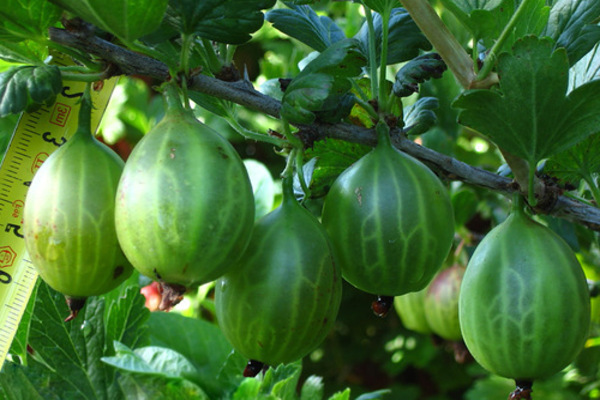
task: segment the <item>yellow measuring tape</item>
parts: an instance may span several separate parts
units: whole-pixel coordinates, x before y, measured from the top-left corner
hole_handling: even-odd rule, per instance
[[[16,127],[0,167],[0,369],[3,365],[37,279],[37,273],[27,255],[22,233],[23,217],[23,208],[28,187],[35,173],[51,153],[67,141],[77,128],[79,101],[86,83],[63,81],[63,89],[53,105],[30,113],[23,113]],[[92,112],[92,131],[96,131],[118,78],[103,81],[102,87],[92,91],[92,99],[94,108]],[[59,59],[55,64],[61,64]]]

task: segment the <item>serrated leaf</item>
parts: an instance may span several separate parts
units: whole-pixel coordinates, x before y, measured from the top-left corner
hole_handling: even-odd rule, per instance
[[[445,63],[437,53],[427,53],[413,59],[402,66],[395,76],[395,81],[393,85],[393,91],[396,96],[401,97],[405,97],[418,92],[418,84],[422,83],[430,79],[439,79],[447,68]]]
[[[551,10],[547,26],[542,35],[551,37],[556,43],[556,48],[564,47],[567,51],[570,64],[572,65],[591,50],[600,40],[600,27],[594,23],[600,15],[600,2],[596,0],[559,0],[553,6]]]
[[[152,32],[159,27],[165,13],[168,0],[154,0],[149,2],[142,0],[125,0],[117,1],[95,0],[48,0],[51,2],[60,6],[87,21],[106,31],[111,33],[125,41],[130,42]]]
[[[48,368],[45,372],[46,377],[52,382],[53,389],[65,398],[96,399],[96,394],[87,367],[87,362],[94,362],[87,359],[83,337],[81,316],[85,314],[80,311],[80,318],[64,324],[63,320],[69,313],[64,300],[64,296],[50,289],[45,283],[41,283],[37,293],[34,315],[31,322],[30,343],[34,359],[40,362]]]
[[[512,54],[504,53],[500,55],[498,63],[498,72],[500,79],[499,90],[470,90],[465,92],[453,103],[454,107],[461,109],[459,113],[459,122],[488,136],[499,146],[510,153],[528,160],[531,165],[536,165],[539,160],[569,148],[600,129],[600,98],[597,94],[600,89],[600,81],[591,82],[578,88],[565,97],[568,83],[568,60],[564,49],[553,50],[552,40],[527,37],[516,43]]]
[[[362,72],[362,68],[366,63],[366,59],[360,50],[357,41],[350,39],[345,39],[335,43],[311,61],[291,82],[287,88],[282,99],[281,115],[291,123],[308,124],[312,123],[316,117],[315,112],[322,110],[326,100],[331,96],[344,96],[351,88],[351,83],[348,78],[358,75]]]
[[[503,31],[519,4],[513,0],[494,0],[490,1],[480,0],[442,0],[442,4],[453,13],[472,34],[476,40],[482,40],[486,47],[490,47]],[[550,9],[546,4],[546,0],[539,0],[535,1],[529,1],[525,4],[526,8],[522,10],[515,26],[501,50],[509,48],[518,39],[529,34],[538,35],[544,28],[548,20]]]
[[[422,97],[413,104],[404,110],[404,122],[406,133],[410,136],[423,134],[437,124],[437,117],[434,111],[440,106],[437,98],[431,97]]]
[[[350,400],[350,388],[348,388],[343,391],[337,392],[330,396],[328,400]]]
[[[26,375],[23,367],[7,361],[2,368],[2,372],[0,375],[0,394],[3,399],[20,400],[44,400],[34,385]]]
[[[264,21],[264,16],[261,10],[271,8],[277,0],[207,0],[203,1],[189,0],[170,0],[167,12],[168,22],[180,32],[186,34],[195,34],[203,38],[223,43],[238,44],[244,43],[251,38],[250,34],[260,29]]]
[[[431,49],[431,45],[405,9],[401,8],[396,8],[392,10],[389,22],[387,65],[395,64],[409,60],[419,55],[421,50],[427,50]],[[382,16],[378,13],[373,13],[373,21],[375,33],[376,52],[377,62],[379,62],[381,52],[382,34]],[[360,42],[364,54],[369,54],[368,27],[366,21],[354,38]]]
[[[169,348],[183,355],[193,364],[197,371],[193,378],[187,377],[199,385],[210,396],[218,398],[233,390],[228,380],[223,381],[218,378],[220,372],[232,350],[231,346],[217,326],[202,320],[191,319],[172,313],[152,313],[149,322],[149,327],[152,335],[150,340],[153,345]]]
[[[120,342],[132,348],[140,347],[149,343],[149,334],[147,324],[150,314],[149,310],[145,306],[145,297],[140,293],[140,289],[139,285],[129,286],[121,285],[125,288],[120,294],[118,290],[114,290],[104,296],[107,305],[105,315],[106,344],[110,344],[116,341]],[[113,346],[108,345],[104,355],[112,355]]]
[[[318,51],[323,51],[334,43],[346,37],[342,30],[332,19],[327,16],[318,16],[310,6],[293,6],[289,9],[275,9],[268,12],[265,17],[267,21],[271,22],[275,28]]]
[[[123,397],[118,386],[113,369],[100,361],[107,349],[105,326],[105,301],[103,297],[88,298],[85,307],[74,320],[66,323],[63,320],[69,313],[63,296],[50,288],[42,281],[37,292],[29,339],[31,361],[26,370],[27,375],[42,396],[48,399],[87,399],[108,398],[117,400]],[[135,325],[136,315],[142,310],[124,306],[117,306],[112,315],[118,311],[127,314],[119,319],[125,327]],[[132,301],[127,297],[132,291],[127,291],[117,301],[127,304]],[[143,329],[143,326],[136,326],[131,329]],[[143,310],[143,303],[135,302]]]
[[[52,104],[57,94],[61,93],[62,87],[62,78],[59,68],[55,66],[44,65],[42,66],[25,66],[13,67],[1,73],[0,74],[0,118],[10,114],[20,113],[25,110],[30,110],[34,109],[43,103]]]
[[[2,6],[0,10],[0,41],[19,41],[28,39],[43,40],[47,37],[47,29],[60,19],[61,13],[61,9],[45,0],[3,0]]]
[[[295,394],[302,368],[301,361],[278,366],[275,368],[268,369],[261,384],[260,393],[273,395],[275,398],[288,399],[292,399],[296,397]]]
[[[544,171],[564,182],[568,182],[576,185],[582,179],[596,178],[600,173],[600,153],[598,150],[600,147],[600,134],[594,134],[575,146],[550,158],[545,165]]]
[[[306,379],[301,388],[300,396],[300,400],[321,400],[323,397],[323,390],[324,386],[322,377],[311,375]]]

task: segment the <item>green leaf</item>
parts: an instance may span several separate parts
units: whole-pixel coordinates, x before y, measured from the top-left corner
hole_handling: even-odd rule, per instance
[[[133,350],[119,342],[114,342],[115,356],[107,357],[103,357],[102,361],[116,368],[130,372],[139,374],[161,376],[178,379],[196,375],[196,368],[181,354],[169,348],[154,346],[149,346],[140,348]]]
[[[154,0],[150,2],[142,0],[128,0],[116,1],[94,0],[49,0],[49,1],[62,7],[85,20],[108,32],[113,34],[126,42],[130,42],[154,31],[159,27],[165,13],[168,0]]]
[[[600,134],[594,134],[589,137],[575,146],[550,158],[545,165],[544,171],[549,174],[556,177],[561,181],[570,183],[576,186],[581,179],[595,179],[600,173],[600,153],[598,150],[600,147]]]
[[[600,81],[591,82],[578,88],[565,97],[568,81],[568,60],[564,49],[553,50],[552,42],[548,39],[538,39],[534,37],[526,37],[516,43],[512,54],[504,53],[500,55],[498,63],[498,72],[500,79],[499,90],[470,90],[465,92],[453,103],[454,107],[461,109],[459,113],[459,122],[489,137],[499,146],[510,153],[528,160],[531,165],[536,165],[539,160],[569,148],[600,129],[600,98],[597,94],[600,89]]]
[[[217,326],[203,320],[192,319],[173,313],[152,313],[149,322],[149,327],[151,334],[151,343],[156,346],[160,346],[171,349],[185,356],[195,368],[196,372],[193,377],[186,378],[198,384],[211,397],[218,398],[233,390],[230,383],[229,377],[218,378],[221,369],[230,355],[232,348]],[[239,377],[241,381],[241,369]]]
[[[142,399],[147,400],[211,400],[202,389],[192,382],[182,379],[172,379],[160,376],[158,377],[146,375],[124,373],[119,376],[118,382],[124,394],[126,400],[138,400]]]
[[[313,122],[316,117],[314,112],[322,110],[326,100],[331,96],[342,96],[351,89],[351,83],[347,78],[356,76],[362,72],[362,68],[366,63],[366,58],[360,50],[357,41],[350,39],[345,39],[335,43],[311,61],[291,82],[287,88],[282,99],[281,115],[292,123],[308,124]]]
[[[258,400],[267,397],[261,394],[260,393],[261,381],[257,379],[253,378],[248,378],[243,380],[233,395],[232,400],[251,400],[256,399]]]
[[[132,348],[140,347],[149,343],[149,334],[147,324],[150,314],[149,310],[145,306],[145,298],[140,292],[140,287],[137,285],[129,286],[121,285],[122,290],[117,289],[110,292],[104,296],[107,305],[104,318],[105,322],[106,337],[105,342],[107,344],[104,355],[114,355],[112,343],[116,341],[123,343]],[[137,273],[131,276],[137,278]]]
[[[454,212],[455,220],[455,225],[458,227],[462,226],[471,219],[477,210],[478,200],[474,191],[470,189],[464,189],[452,194],[451,200]]]
[[[48,105],[53,103],[57,94],[61,93],[62,87],[62,78],[59,68],[55,66],[43,65],[45,66],[25,66],[13,67],[4,72],[0,73],[0,118],[10,114],[19,113],[26,110],[30,111],[34,110],[44,103]]]
[[[31,322],[30,343],[34,359],[46,367],[45,376],[51,380],[52,390],[66,398],[96,399],[96,389],[88,367],[95,368],[91,364],[100,360],[87,359],[85,340],[83,336],[83,329],[95,329],[99,316],[90,316],[93,320],[87,321],[87,305],[77,320],[66,323],[62,321],[69,313],[64,300],[64,296],[49,288],[45,283],[41,283],[38,289],[33,317]],[[51,389],[47,387],[42,390],[41,395]],[[82,318],[87,323],[82,325]]]
[[[570,64],[572,65],[591,50],[600,40],[600,27],[596,23],[599,16],[600,18],[600,2],[596,0],[559,0],[552,7],[548,23],[542,35],[551,37],[556,43],[557,48],[562,47],[566,48]]]
[[[275,0],[207,0],[203,1],[189,0],[170,0],[167,12],[167,21],[180,32],[184,34],[195,34],[203,38],[223,43],[236,44],[242,44],[251,39],[250,34],[261,28],[264,20],[264,16],[261,10],[273,7]]]
[[[413,59],[402,66],[395,76],[395,81],[393,85],[393,91],[396,96],[401,97],[407,97],[414,93],[418,92],[418,84],[422,83],[430,79],[439,79],[447,68],[445,63],[437,53],[427,53]]]
[[[570,91],[586,83],[596,79],[600,79],[600,42],[587,54],[576,63],[571,69],[569,76],[569,89]]]
[[[0,12],[0,41],[19,41],[29,39],[44,41],[47,36],[47,29],[60,19],[61,13],[61,9],[45,0],[4,0]]]
[[[490,1],[478,0],[441,0],[445,7],[453,13],[477,40],[482,40],[485,47],[491,47],[493,43],[500,35],[514,13],[519,2],[512,0],[494,0]],[[525,9],[521,11],[521,15],[514,29],[501,50],[509,48],[518,39],[529,34],[538,35],[545,28],[550,12],[550,7],[546,6],[546,0],[528,1]]]
[[[363,3],[369,8],[379,13],[383,13],[387,10],[391,10],[398,2],[394,0],[363,0]]]
[[[431,97],[421,97],[418,101],[404,110],[404,121],[406,133],[410,136],[423,134],[437,124],[437,118],[434,111],[440,106],[437,98]]]
[[[319,141],[315,142],[314,147],[305,151],[305,156],[307,160],[317,157],[317,164],[313,171],[310,189],[313,197],[321,197],[325,196],[333,182],[337,177],[353,163],[370,151],[370,147],[363,145],[335,139],[328,139],[325,141]]]
[[[375,400],[382,399],[384,395],[390,394],[391,390],[387,389],[384,389],[380,390],[367,393],[365,393],[357,397],[356,400]]]
[[[46,45],[30,40],[25,40],[18,42],[12,42],[6,41],[0,42],[0,59],[12,63],[37,65],[41,65],[48,56],[48,48]]]
[[[0,375],[0,395],[2,399],[19,400],[45,400],[39,393],[34,385],[25,374],[25,369],[11,362],[5,362],[2,368],[2,372]]]
[[[419,55],[420,50],[427,50],[431,49],[431,45],[412,19],[407,11],[402,8],[396,8],[392,10],[389,24],[387,65],[395,64],[409,60]],[[378,13],[373,13],[373,24],[374,24],[377,60],[378,64],[381,51],[382,35],[382,16]],[[364,54],[369,54],[368,27],[366,21],[355,36],[360,43]]]
[[[350,388],[348,388],[343,391],[337,392],[332,395],[328,400],[350,400]]]
[[[327,16],[318,16],[312,8],[308,6],[293,6],[289,9],[275,9],[268,12],[265,17],[277,29],[318,51],[323,51],[334,43],[347,37],[342,30],[332,19]]]
[[[301,360],[293,363],[278,366],[278,367],[268,369],[262,382],[260,392],[266,394],[271,394],[275,396],[275,398],[287,399],[291,399],[295,398],[296,390],[302,369]]]
[[[305,381],[302,386],[300,394],[300,400],[321,400],[323,397],[323,388],[324,386],[322,378],[317,376],[311,375]]]
[[[268,213],[273,209],[276,191],[276,187],[272,176],[269,170],[262,162],[251,159],[244,159],[244,164],[247,170],[251,183],[255,201],[255,220],[257,220]]]
[[[64,296],[48,287],[44,282],[40,281],[35,302],[28,343],[30,360],[26,368],[20,367],[40,396],[45,399],[89,399],[108,398],[117,400],[123,398],[115,376],[115,371],[100,361],[107,349],[105,326],[105,301],[103,297],[88,298],[85,306],[76,319],[66,323],[63,320],[69,313]],[[134,309],[119,304],[112,313],[113,318],[118,309],[128,316],[119,318],[125,326],[133,326],[132,320],[136,320],[136,315],[143,310],[143,303],[135,302],[142,309]],[[132,301],[128,296],[135,292],[127,291],[115,301],[127,304]],[[141,329],[141,325],[134,328]]]

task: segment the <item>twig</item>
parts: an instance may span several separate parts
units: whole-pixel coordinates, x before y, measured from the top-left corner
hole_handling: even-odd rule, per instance
[[[169,75],[167,66],[160,61],[135,53],[94,36],[86,36],[56,28],[50,28],[50,38],[60,44],[88,52],[118,67],[116,74],[141,75],[163,80],[167,79]],[[444,178],[451,180],[459,180],[471,185],[481,187],[508,195],[518,190],[518,186],[511,180],[472,166],[453,158],[434,151],[403,138],[398,130],[392,130],[392,134],[394,146],[424,162]],[[249,81],[226,82],[204,75],[195,75],[190,82],[189,89],[233,102],[279,119],[280,102],[255,90]],[[546,190],[547,197],[535,211],[563,218],[583,225],[594,231],[600,231],[600,209],[550,190]],[[316,123],[310,126],[298,126],[298,128],[309,130],[316,140],[332,138],[374,146],[376,142],[376,135],[374,129],[368,129],[346,123],[330,124]]]

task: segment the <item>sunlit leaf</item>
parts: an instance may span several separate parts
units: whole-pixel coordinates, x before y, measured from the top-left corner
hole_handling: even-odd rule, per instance
[[[263,25],[264,16],[261,10],[270,8],[275,4],[276,0],[206,0],[202,1],[192,0],[170,0],[168,10],[168,22],[180,32],[186,34],[195,34],[201,37],[223,43],[238,44],[244,43],[251,38],[250,34],[258,30]]]
[[[290,9],[281,8],[269,11],[266,15],[267,21],[271,22],[275,28],[318,51],[322,51],[334,43],[346,37],[340,27],[330,18],[326,16],[318,16],[313,9],[308,6],[291,6]]]
[[[27,39],[35,39],[44,40],[47,36],[47,29],[55,23],[61,17],[61,9],[45,0],[3,0],[0,10],[0,41],[19,41]]]
[[[0,73],[0,118],[10,114],[19,113],[26,110],[33,110],[39,107],[42,103],[51,104],[54,102],[55,98],[62,90],[62,78],[59,68],[55,66],[44,65],[42,66],[24,66],[14,67],[4,72]]]
[[[597,20],[600,15],[600,2],[596,0],[559,0],[553,5],[547,26],[542,35],[551,37],[556,43],[556,47],[562,47],[566,48],[570,64],[572,65],[592,49],[600,40],[600,26],[597,25]]]
[[[553,50],[553,44],[550,40],[527,37],[516,43],[512,54],[504,53],[499,57],[498,68],[500,80],[499,90],[471,90],[464,93],[452,104],[461,110],[459,114],[459,122],[488,136],[499,146],[510,153],[528,160],[532,166],[543,158],[565,150],[600,130],[600,81],[594,81],[579,87],[567,96],[568,74],[569,66],[565,49]]]
[[[128,41],[132,41],[153,31],[158,28],[163,18],[166,8],[168,0],[155,0],[151,1],[137,0],[48,0],[68,10],[74,14],[104,30],[111,33],[124,40]]]

